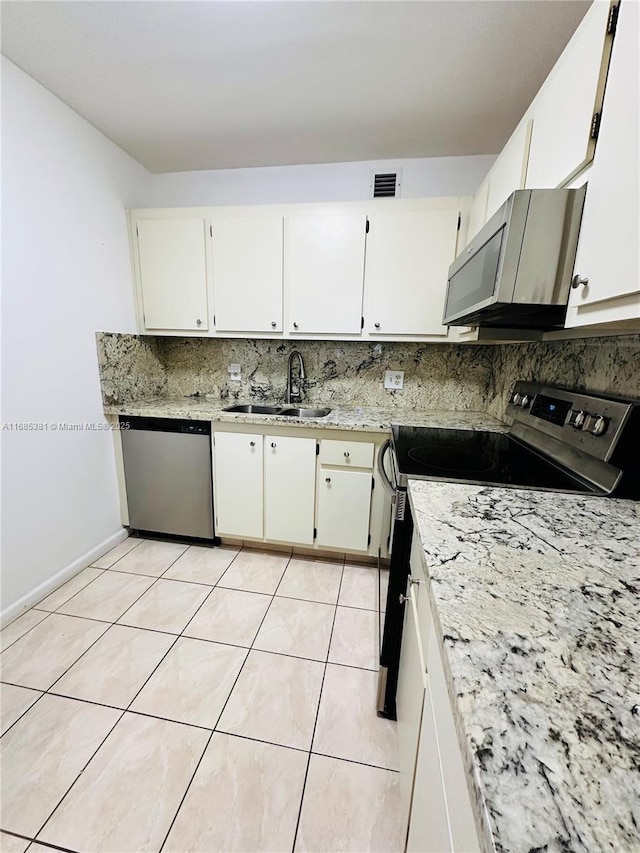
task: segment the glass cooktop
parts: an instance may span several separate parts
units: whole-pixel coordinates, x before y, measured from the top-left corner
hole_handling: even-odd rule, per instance
[[[556,490],[565,492],[592,493],[594,489],[509,435],[497,432],[398,426],[393,425],[393,440],[399,475],[428,479],[478,484]]]

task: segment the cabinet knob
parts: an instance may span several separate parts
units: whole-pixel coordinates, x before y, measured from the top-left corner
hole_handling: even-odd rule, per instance
[[[326,483],[331,483],[331,479],[330,477],[326,477],[325,480]]]
[[[254,441],[250,441],[250,447],[255,447],[255,443]]]
[[[271,327],[275,329],[277,325],[277,323],[276,321],[272,321],[271,323]]]
[[[576,289],[581,286],[588,286],[589,282],[589,278],[581,276],[577,274],[573,278],[571,284],[572,289]]]
[[[350,456],[350,453],[347,451],[344,452],[344,457],[347,458],[351,457]]]
[[[297,322],[293,322],[293,325],[294,329],[298,329],[298,324]]]
[[[399,603],[402,604],[403,604],[411,599],[409,598],[411,597],[400,594],[399,597]]]
[[[202,325],[202,321],[201,319],[197,319],[196,322],[196,324],[198,327]]]
[[[274,450],[276,447],[276,443],[274,442],[273,443],[272,441],[271,446]]]
[[[379,322],[376,322],[374,325],[376,329],[380,329],[381,325]]]

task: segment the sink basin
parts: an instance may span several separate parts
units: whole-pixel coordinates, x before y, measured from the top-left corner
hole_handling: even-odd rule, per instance
[[[332,410],[329,408],[298,408],[290,407],[284,409],[279,412],[279,415],[303,418],[319,418],[326,417]]]
[[[261,414],[266,415],[271,415],[280,414],[282,407],[275,406],[247,404],[237,404],[225,408],[223,411],[233,413]]]
[[[263,415],[274,415],[303,418],[321,418],[326,416],[331,412],[331,408],[307,408],[274,406],[254,404],[237,404],[224,408],[223,411],[231,413],[239,413]]]

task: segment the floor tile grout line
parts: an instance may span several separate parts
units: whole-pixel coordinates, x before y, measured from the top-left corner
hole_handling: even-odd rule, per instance
[[[153,583],[136,598],[115,621],[113,624],[117,623],[130,611],[132,607],[139,602],[142,597],[152,589],[162,577],[162,575],[156,577]],[[165,571],[172,567],[182,555],[187,551],[189,546],[170,563],[165,570]],[[135,627],[134,625],[129,627]]]
[[[33,842],[52,849],[64,851],[64,853],[78,853],[70,848],[61,847],[44,842],[36,841],[36,839],[26,835],[7,830],[0,829],[0,835],[6,835],[24,840],[29,842],[29,847]]]
[[[126,712],[123,710],[105,736],[100,742],[97,747],[82,767],[57,804],[50,813],[38,831],[34,836],[34,840],[37,840],[39,835],[43,832],[47,824],[51,819],[76,783],[85,771],[88,766],[98,752],[114,730]]]
[[[213,729],[192,776],[189,782],[160,848],[159,853],[162,851],[189,791],[197,773],[197,771],[211,741],[226,707],[235,688],[249,656],[250,648],[246,654],[237,674],[233,684],[218,715]]]
[[[10,648],[17,642],[27,635],[46,620],[49,616],[53,615],[51,611],[38,610],[39,613],[44,613],[47,615],[35,625],[29,629],[23,634],[10,643],[0,652],[0,656]],[[25,611],[21,616],[25,615],[33,609],[37,609],[36,607],[32,607]],[[10,624],[4,627],[8,628],[11,623],[9,623]],[[15,622],[16,620],[12,620]]]
[[[74,780],[54,809],[49,815],[45,822],[36,835],[36,838],[44,829],[49,821],[62,803],[85,770],[93,759],[128,711],[130,707],[167,655],[176,644],[178,637],[176,638],[167,651],[160,660],[147,679],[146,679],[129,704],[125,709],[114,709],[122,712],[112,727],[93,753]],[[86,704],[98,704],[89,702]],[[75,700],[79,702],[85,700]]]
[[[98,580],[106,570],[103,570],[92,566],[88,566],[79,571],[68,580],[63,583],[34,605],[33,605],[31,609],[37,609],[42,612],[56,613],[59,607],[66,605],[70,601],[78,594],[86,589]],[[41,605],[49,597],[54,594],[64,586],[89,568],[92,568],[101,573],[76,592],[71,595],[54,610],[48,610],[37,605]]]
[[[302,788],[292,847],[292,853],[295,851],[304,801],[313,747],[324,687],[331,645],[337,612],[338,602],[340,594],[346,561],[346,554],[343,563],[334,612],[334,614],[327,652],[327,659],[324,664],[323,674],[318,699],[318,703],[310,742],[309,751]]]
[[[197,762],[192,775],[189,781],[168,829],[160,846],[157,853],[161,853],[174,825],[180,811],[185,800],[202,761],[205,755],[213,737],[214,731],[211,731],[198,762]]]
[[[198,607],[182,630],[179,636],[185,636],[184,632],[186,631],[193,620],[204,605],[209,599],[214,591],[217,587],[217,581],[211,588],[209,592]],[[224,571],[219,580],[223,577],[241,552],[241,550],[239,550]],[[170,566],[167,571],[171,568]]]
[[[135,550],[142,544],[146,541],[162,541],[160,540],[148,540],[144,537],[138,537],[129,535],[126,539],[139,539],[136,545],[135,545],[121,557],[116,560],[108,567],[104,570],[110,570],[115,565]],[[96,568],[102,568],[91,564],[89,565]],[[109,551],[103,556],[106,556],[111,552]],[[125,539],[123,542],[127,540]]]
[[[312,750],[310,754],[326,758],[337,761],[341,761],[349,764],[353,764],[366,767],[377,770],[380,770],[384,772],[399,773],[399,769],[368,763],[370,762],[359,761],[322,752],[317,752]]]
[[[0,741],[42,698],[46,693],[46,691],[38,691],[40,694],[32,704],[30,705],[14,720],[0,736]],[[26,688],[21,685],[14,684],[10,682],[0,682],[0,684],[6,684],[10,686],[20,687],[24,689],[34,690],[34,688]]]

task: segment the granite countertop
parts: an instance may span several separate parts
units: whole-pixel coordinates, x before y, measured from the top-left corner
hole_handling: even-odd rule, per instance
[[[409,490],[416,529],[420,535],[430,577],[430,594],[460,740],[486,849],[513,853],[543,851],[640,851],[640,504],[631,501],[520,490],[412,481]]]
[[[387,409],[370,407],[329,405],[331,413],[323,418],[298,418],[285,416],[230,413],[223,411],[224,407],[234,404],[239,401],[214,399],[205,397],[180,397],[176,398],[157,398],[150,400],[104,407],[105,414],[173,418],[196,420],[209,420],[221,423],[266,424],[271,423],[316,428],[376,432],[388,432],[392,423],[401,423],[408,426],[432,426],[446,428],[502,430],[507,428],[502,422],[489,415],[477,412]],[[301,404],[315,407],[323,404],[302,402]],[[253,401],[262,404],[270,404],[269,401]],[[282,401],[272,404],[284,407]]]

